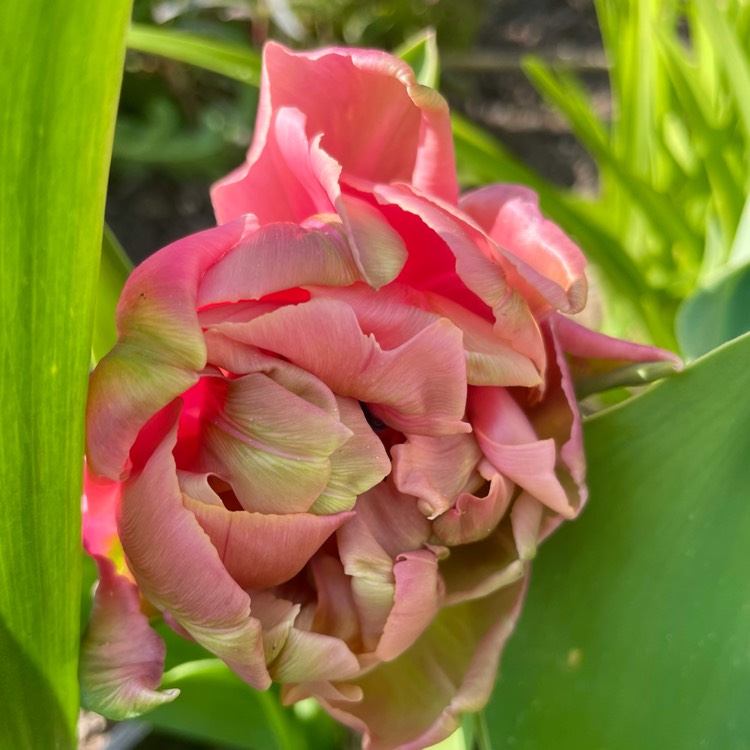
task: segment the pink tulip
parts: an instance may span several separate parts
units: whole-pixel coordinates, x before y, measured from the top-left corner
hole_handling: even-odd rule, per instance
[[[585,307],[585,259],[560,229],[540,215],[535,194],[519,186],[495,185],[458,199],[448,109],[439,94],[418,84],[406,64],[382,52],[336,49],[297,54],[271,43],[266,49],[256,135],[245,164],[213,188],[219,227],[178,241],[146,261],[129,278],[117,312],[119,342],[92,375],[88,408],[87,545],[100,558],[101,582],[81,675],[92,705],[123,717],[175,696],[157,692],[163,654],[134,599],[139,592],[180,633],[197,641],[259,690],[279,681],[287,703],[314,695],[334,716],[364,734],[363,748],[415,750],[441,740],[456,727],[462,712],[480,710],[492,689],[502,648],[518,617],[530,562],[542,537],[580,511],[586,496],[580,420],[570,373],[570,357],[606,368],[623,362],[675,359],[665,351],[602,337],[566,317]],[[113,543],[121,543],[127,564],[116,572],[104,558]]]

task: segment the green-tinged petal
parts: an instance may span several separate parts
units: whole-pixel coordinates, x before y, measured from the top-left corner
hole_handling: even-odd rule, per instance
[[[207,270],[201,281],[196,304],[200,307],[244,300],[257,300],[264,296],[296,287],[314,284],[336,287],[349,285],[360,279],[340,223],[334,220],[326,221],[321,218],[316,222],[319,226],[301,226],[289,223],[279,223],[263,227],[245,237],[229,252]]]
[[[205,378],[201,384],[208,393],[204,395],[199,417],[201,424],[200,454],[194,466],[195,470],[215,474],[229,483],[245,510],[266,513],[307,511],[329,481],[331,470],[330,455],[352,437],[352,432],[339,421],[337,413],[332,414],[295,393],[288,382],[281,384],[265,373],[251,373],[233,379]],[[309,376],[300,379],[301,390],[315,379]],[[338,411],[333,400],[332,407]]]
[[[396,660],[379,666],[364,676],[350,682],[363,690],[363,699],[359,701],[320,695],[321,700],[335,717],[364,734],[363,745],[364,750],[420,750],[449,736],[457,728],[462,712],[476,711],[483,707],[492,689],[501,651],[517,620],[524,591],[523,581],[485,598],[443,609],[426,631],[411,648]]]
[[[251,615],[250,598],[231,577],[224,567],[215,548],[193,514],[183,506],[172,450],[175,444],[179,409],[172,408],[165,416],[164,436],[143,468],[125,483],[118,525],[121,540],[133,574],[146,597],[157,606],[168,611],[177,624],[200,644],[225,661],[241,677],[259,689],[269,687],[270,679],[265,664],[260,622]]]
[[[200,280],[208,267],[237,243],[246,231],[251,231],[251,224],[243,218],[224,226],[205,231],[175,242],[139,266],[129,277],[118,306],[117,321],[119,337],[118,343],[100,362],[91,377],[87,409],[87,455],[92,471],[115,480],[124,478],[130,469],[129,452],[141,428],[153,415],[197,381],[198,373],[206,364],[206,351],[196,311],[196,302]]]
[[[390,471],[391,465],[383,444],[370,427],[358,402],[351,398],[337,397],[341,422],[352,432],[352,436],[330,455],[331,472],[327,485],[308,511],[317,514],[334,513],[351,509],[359,496],[380,482]]]
[[[91,619],[82,643],[79,668],[82,705],[111,719],[122,720],[137,716],[177,697],[179,690],[157,691],[164,670],[165,645],[157,633],[151,629],[140,607],[140,596],[137,588],[130,580],[116,573],[114,564],[105,557],[96,556],[100,576],[95,595]]]
[[[363,333],[352,310],[339,300],[314,298],[307,302],[282,308],[245,323],[223,323],[215,329],[227,337],[277,353],[320,379],[336,393],[378,406],[381,418],[396,429],[415,434],[448,434],[471,431],[469,425],[463,422],[466,391],[466,373],[461,332],[446,319],[440,319],[397,348],[385,351],[374,338]]]

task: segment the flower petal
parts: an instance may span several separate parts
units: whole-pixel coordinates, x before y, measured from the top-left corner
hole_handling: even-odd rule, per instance
[[[329,481],[331,470],[330,455],[352,436],[352,432],[333,414],[304,398],[305,389],[314,378],[295,369],[300,376],[298,384],[277,382],[267,374],[258,372],[231,379],[220,377],[204,378],[201,384],[206,392],[198,417],[201,422],[200,452],[192,465],[194,471],[215,474],[230,484],[243,508],[263,513],[307,511]],[[299,385],[300,395],[294,392],[294,385]]]
[[[390,473],[391,465],[383,444],[370,427],[358,401],[350,398],[337,397],[341,422],[352,432],[352,436],[330,455],[331,470],[327,485],[310,508],[308,512],[317,514],[334,513],[351,509],[354,505],[358,496],[369,490]]]
[[[284,108],[294,108],[304,114],[308,138],[322,134],[321,148],[341,165],[344,172],[377,182],[410,181],[454,203],[457,195],[452,139],[447,104],[437,92],[417,84],[413,72],[403,61],[385,52],[331,48],[310,52],[295,53],[276,43],[270,43],[265,46],[259,106],[253,143],[248,153],[248,166],[236,171],[213,188],[212,196],[219,221],[225,221],[242,213],[255,212],[247,191],[253,187],[252,165],[277,148],[273,142],[280,136],[272,128],[278,112]],[[266,190],[273,193],[284,192],[285,181],[263,183]]]
[[[246,237],[207,270],[201,281],[196,305],[200,307],[242,300],[257,300],[269,294],[304,285],[315,284],[330,286],[346,286],[360,279],[340,223],[319,221],[317,226],[302,226],[286,223],[279,223],[263,227]]]
[[[396,487],[402,492],[417,498],[420,511],[429,518],[433,518],[451,508],[474,474],[482,455],[474,434],[462,434],[434,437],[407,436],[407,442],[394,446],[391,450],[393,461],[393,480]]]
[[[116,513],[121,494],[122,484],[109,479],[97,476],[90,471],[84,460],[83,528],[83,542],[85,550],[92,556],[98,555],[111,557],[113,552],[119,545],[119,540],[117,536]]]
[[[329,693],[318,697],[333,716],[356,730],[365,732],[362,750],[420,750],[447,737],[457,728],[462,713],[480,710],[489,698],[495,680],[500,653],[518,618],[525,587],[523,581],[486,598],[443,609],[428,629],[409,650],[394,661],[383,664],[362,677],[350,682],[362,689],[363,699],[358,701],[336,698]]]
[[[528,491],[551,509],[566,517],[572,517],[574,511],[556,473],[557,449],[553,439],[539,440],[530,421],[507,390],[494,388],[472,388],[468,403],[468,412],[478,442],[485,456],[498,471]]]
[[[417,639],[437,614],[443,596],[443,584],[439,576],[437,560],[434,554],[428,550],[416,550],[399,554],[393,569],[395,581],[393,596],[393,604],[384,626],[383,631],[375,652],[378,658],[383,661],[391,661],[408,649]]]
[[[88,709],[102,714],[111,719],[122,720],[137,716],[177,697],[179,690],[157,691],[163,672],[166,647],[160,636],[150,628],[147,618],[140,609],[140,597],[136,586],[125,577],[117,574],[113,562],[97,554],[95,558],[99,571],[99,582],[96,590],[90,622],[82,643],[79,668],[82,704]]]
[[[260,623],[251,614],[249,597],[234,581],[224,567],[216,550],[192,513],[183,506],[172,449],[175,444],[179,403],[169,409],[168,430],[151,457],[140,470],[125,483],[118,524],[120,537],[132,572],[141,590],[153,604],[169,611],[175,621],[199,643],[227,663],[240,677],[259,689],[268,688],[270,680],[265,664]]]
[[[531,312],[522,295],[509,283],[499,261],[494,245],[479,227],[454,207],[446,204],[431,196],[426,196],[410,185],[379,185],[372,189],[376,199],[385,206],[394,205],[416,216],[446,244],[455,258],[455,269],[453,276],[457,275],[471,292],[491,308],[494,318],[494,329],[497,336],[516,351],[532,360],[540,372],[544,371],[545,353],[542,338]],[[441,293],[440,278],[435,278],[426,290]]]
[[[177,241],[141,264],[128,279],[118,306],[117,317],[119,340],[113,349],[101,360],[91,376],[87,409],[87,454],[90,467],[96,473],[117,481],[127,476],[130,466],[128,455],[139,431],[150,418],[173,399],[194,384],[206,362],[206,351],[196,311],[196,301],[200,280],[207,268],[254,229],[251,219],[242,218],[225,226],[208,230]]]
[[[498,245],[498,252],[515,268],[516,274],[508,274],[517,285],[517,278],[523,279],[523,289],[541,298],[540,302],[567,313],[579,312],[586,305],[587,283],[585,275],[586,259],[580,250],[557,225],[543,217],[539,210],[538,196],[531,190],[520,185],[498,184],[479,189],[462,196],[459,207],[475,220]],[[511,271],[505,263],[506,273]]]
[[[277,353],[322,380],[335,393],[379,406],[384,419],[392,428],[415,434],[447,434],[470,431],[470,427],[462,421],[465,405],[465,365],[460,331],[447,320],[441,319],[429,326],[403,345],[393,350],[383,350],[374,338],[363,334],[352,311],[347,305],[332,299],[312,299],[308,302],[283,308],[246,323],[225,323],[215,329],[228,337]]]
[[[433,529],[440,541],[449,546],[468,544],[482,540],[492,533],[507,510],[512,497],[511,486],[497,473],[491,480],[486,496],[482,497],[466,492],[459,496],[453,508],[445,512],[433,522]]]
[[[309,559],[338,527],[352,517],[352,513],[315,516],[308,513],[292,513],[281,515],[232,511],[185,497],[183,501],[186,508],[192,512],[216,548],[225,567],[234,580],[244,589],[267,589],[287,581],[300,572]]]

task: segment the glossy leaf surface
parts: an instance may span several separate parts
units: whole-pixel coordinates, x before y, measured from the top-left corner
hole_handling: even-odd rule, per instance
[[[591,499],[582,517],[545,542],[533,567],[529,598],[517,631],[506,652],[500,678],[487,713],[493,748],[577,750],[596,748],[619,750],[660,748],[741,750],[750,736],[750,609],[748,598],[750,526],[750,462],[746,459],[750,438],[750,334],[710,354],[643,395],[590,420],[585,429]]]
[[[124,36],[130,12],[129,0],[85,1],[72,6],[65,0],[29,0],[0,3],[0,323],[3,369],[0,379],[4,431],[0,440],[0,484],[3,490],[0,514],[0,697],[4,713],[0,725],[0,747],[30,750],[75,748],[80,581],[80,514],[84,408],[108,166],[124,53]]]

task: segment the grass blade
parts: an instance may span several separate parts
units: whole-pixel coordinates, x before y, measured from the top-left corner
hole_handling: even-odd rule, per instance
[[[0,727],[0,747],[28,750],[69,749],[75,748],[80,582],[80,511],[84,409],[108,167],[124,53],[125,32],[131,9],[129,0],[85,1],[72,8],[68,0],[28,0],[0,3],[0,303],[3,372],[0,376],[0,401],[3,405],[3,436],[0,442],[0,480],[4,499],[0,506],[0,698],[4,710]]]

